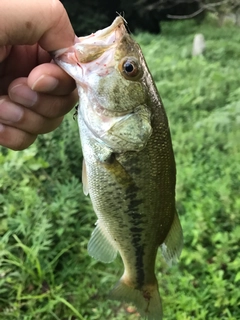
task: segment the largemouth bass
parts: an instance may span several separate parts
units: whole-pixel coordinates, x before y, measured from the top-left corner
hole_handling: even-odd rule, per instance
[[[168,122],[162,103],[140,48],[127,32],[123,18],[118,16],[110,26],[86,37],[80,37],[78,42],[72,47],[54,52],[55,62],[75,79],[80,97],[78,116],[82,148],[84,157],[82,182],[85,194],[89,194],[98,219],[88,246],[89,255],[105,263],[113,261],[119,251],[124,265],[124,274],[111,292],[111,297],[135,304],[141,315],[149,320],[162,320],[162,307],[155,272],[155,261],[159,246],[165,259],[169,263],[178,258],[181,252],[183,240],[182,231],[175,205],[175,190],[176,176],[175,163]]]

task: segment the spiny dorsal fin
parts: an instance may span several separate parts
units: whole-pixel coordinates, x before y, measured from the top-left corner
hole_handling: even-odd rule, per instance
[[[173,262],[176,262],[180,255],[182,250],[183,244],[183,234],[182,229],[179,218],[177,213],[175,213],[174,219],[170,230],[164,242],[160,247],[161,247],[162,254],[167,263],[167,264],[171,266]]]
[[[116,258],[117,254],[117,250],[114,246],[114,243],[111,237],[108,233],[107,231],[101,224],[98,219],[96,226],[91,236],[90,240],[88,244],[88,251],[89,255],[95,258],[95,259],[105,263],[109,263],[113,261]]]

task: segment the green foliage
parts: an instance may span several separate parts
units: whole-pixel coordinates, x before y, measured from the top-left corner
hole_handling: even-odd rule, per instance
[[[141,45],[163,100],[169,118],[178,171],[177,190],[177,204],[184,230],[185,246],[179,263],[169,270],[160,257],[157,261],[157,275],[164,308],[165,318],[169,320],[216,319],[236,320],[240,318],[240,256],[239,252],[240,234],[240,202],[239,198],[240,180],[240,129],[240,80],[238,75],[240,34],[238,29],[231,27],[218,28],[210,23],[198,27],[190,21],[163,24],[163,33],[160,37],[142,33],[135,38]],[[82,319],[87,320],[102,319],[135,320],[140,318],[126,306],[108,299],[107,295],[122,273],[122,264],[120,259],[109,265],[99,263],[88,256],[86,248],[95,220],[90,202],[82,193],[81,180],[81,153],[77,125],[69,114],[59,128],[50,134],[39,137],[33,146],[23,152],[14,152],[2,148],[0,158],[0,319],[23,320]],[[190,58],[191,44],[195,32],[202,32],[207,40],[206,54],[202,57]]]

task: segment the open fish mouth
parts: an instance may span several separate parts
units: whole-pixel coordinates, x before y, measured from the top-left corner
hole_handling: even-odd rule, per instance
[[[97,59],[106,51],[116,45],[127,32],[125,25],[126,23],[123,18],[119,16],[113,22],[110,26],[84,37],[79,37],[76,43],[72,48],[72,51],[67,48],[61,49],[51,53],[53,54],[55,60],[62,59],[60,60],[69,63],[74,62],[83,63],[87,63]],[[70,58],[70,53],[72,55]]]

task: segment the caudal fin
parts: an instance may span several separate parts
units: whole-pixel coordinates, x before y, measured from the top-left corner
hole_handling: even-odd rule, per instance
[[[110,298],[131,303],[132,303],[136,306],[138,311],[144,320],[162,320],[163,313],[162,312],[162,307],[161,300],[158,289],[157,283],[153,286],[146,286],[141,290],[136,289],[128,285],[122,277],[120,280],[110,293]]]

